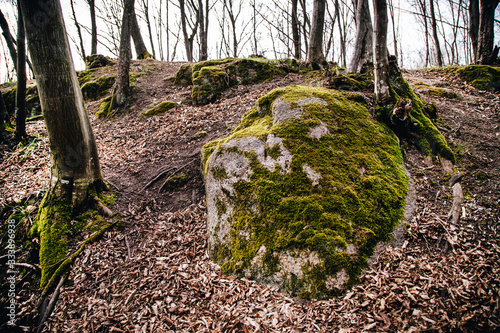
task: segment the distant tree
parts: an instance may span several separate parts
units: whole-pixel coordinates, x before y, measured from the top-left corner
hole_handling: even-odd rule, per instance
[[[199,30],[199,38],[200,42],[199,53],[199,61],[203,61],[208,59],[208,35],[209,13],[209,0],[205,0],[205,5],[203,5],[203,0],[198,0]]]
[[[495,11],[499,3],[499,0],[480,0],[480,16],[478,37],[477,62],[484,64],[492,64],[498,55],[498,48],[497,46],[496,51],[494,54],[494,47],[493,49],[494,41],[494,33]]]
[[[142,7],[148,31],[150,43],[151,45],[151,50],[153,58],[155,58],[155,51],[152,34],[151,23],[149,15],[149,0],[141,0]]]
[[[374,41],[373,45],[374,65],[374,90],[377,103],[383,104],[390,100],[389,79],[388,57],[387,50],[387,29],[388,21],[386,0],[373,0],[374,14]]]
[[[76,28],[79,39],[80,45],[80,53],[81,57],[85,62],[86,56],[83,39],[82,36],[80,25],[78,22],[77,17],[74,6],[74,0],[70,0],[70,4],[72,13],[72,17]]]
[[[185,47],[187,60],[191,62],[195,59],[193,58],[194,46],[194,39],[198,31],[199,21],[200,17],[198,8],[194,7],[194,3],[188,1],[188,4],[191,3],[191,6],[186,6],[185,0],[179,0],[180,16],[181,24]],[[190,12],[194,15],[194,23],[191,19],[193,15],[188,15]]]
[[[97,46],[98,42],[97,37],[97,32],[96,15],[95,0],[86,0],[89,6],[91,22],[91,54],[97,54]]]
[[[130,34],[134,29],[133,27],[136,21],[134,13],[134,4],[135,0],[125,0],[124,5],[120,39],[120,50],[118,62],[117,76],[113,90],[112,99],[109,110],[112,110],[118,107],[122,107],[126,105],[130,93],[129,80],[129,73],[131,57],[130,42]]]
[[[479,0],[469,0],[469,34],[471,41],[473,52],[473,61],[476,62],[477,60],[478,48],[479,26],[480,19],[479,4]]]
[[[434,5],[434,0],[429,0],[430,5],[431,21],[432,30],[433,34],[434,44],[436,51],[436,58],[438,66],[441,67],[443,66],[443,58],[442,54],[439,40],[438,35],[437,23]]]
[[[27,137],[26,128],[26,83],[27,79],[26,74],[26,40],[23,16],[21,10],[19,2],[17,5],[18,11],[17,40],[17,77],[16,100],[16,119],[15,140],[19,141]]]
[[[297,60],[301,58],[301,45],[300,28],[298,16],[298,0],[292,0],[291,15],[291,24],[293,40],[294,50],[294,56]]]
[[[15,68],[17,71],[17,59],[16,42],[10,31],[8,23],[5,18],[4,15],[0,9],[0,26],[2,29],[2,35],[3,35],[10,53]]]
[[[326,4],[325,0],[314,0],[313,7],[313,12],[311,29],[307,60],[313,67],[313,68],[317,67],[323,63],[325,59],[323,51],[323,33],[324,29],[325,9]]]
[[[132,8],[130,23],[131,24],[130,29],[130,33],[132,37],[134,44],[136,52],[137,59],[141,59],[154,58],[154,56],[150,53],[148,51],[145,44],[141,34],[138,22],[136,13],[134,8]],[[120,54],[122,53],[121,48],[123,29],[122,27],[122,32],[120,36]],[[122,23],[123,25],[123,20]]]
[[[369,9],[368,0],[353,0],[357,2],[356,9],[356,36],[353,56],[348,68],[348,72],[359,72],[365,63],[373,60],[373,29]]]
[[[50,145],[51,172],[48,191],[41,205],[32,231],[40,236],[40,262],[42,269],[41,286],[45,288],[59,262],[67,256],[66,238],[72,237],[69,232],[73,214],[88,198],[89,189],[94,189],[97,193],[103,188],[103,184],[94,137],[83,101],[82,95],[74,67],[59,0],[32,1],[28,0],[19,0],[25,24],[29,51],[33,62],[42,111],[48,134]]]

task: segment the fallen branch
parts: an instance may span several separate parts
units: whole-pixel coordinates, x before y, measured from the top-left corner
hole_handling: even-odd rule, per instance
[[[170,172],[173,168],[168,168],[166,169],[161,171],[147,184],[141,189],[141,192],[147,189],[148,188],[158,180],[163,177],[166,173]]]
[[[65,282],[67,278],[67,275],[65,275],[61,277],[59,282],[53,293],[51,298],[50,301],[47,306],[41,313],[42,315],[36,333],[38,333],[42,332],[46,322],[50,316],[53,311],[59,295],[60,291],[60,289]]]
[[[167,177],[166,181],[162,184],[158,191],[158,193],[162,192],[164,189],[170,178],[172,177],[182,170],[187,166],[193,163],[193,162],[197,160],[195,159],[183,165],[179,168],[177,169]]]

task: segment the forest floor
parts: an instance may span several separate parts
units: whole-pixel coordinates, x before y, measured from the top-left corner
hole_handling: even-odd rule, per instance
[[[234,87],[226,91],[220,101],[197,108],[183,102],[191,89],[169,85],[165,79],[175,74],[180,64],[148,61],[134,62],[132,70],[140,74],[134,82],[133,101],[128,111],[112,120],[96,119],[93,113],[98,107],[98,101],[86,102],[98,146],[102,173],[117,201],[111,209],[122,218],[118,226],[109,231],[96,243],[86,248],[74,265],[44,332],[384,332],[499,332],[500,325],[500,95],[477,90],[451,74],[435,70],[404,71],[404,76],[410,83],[418,81],[456,93],[457,98],[424,90],[421,96],[437,105],[440,129],[457,155],[456,171],[461,173],[465,199],[459,224],[451,225],[448,218],[453,199],[448,181],[450,177],[435,159],[430,165],[409,143],[402,142],[406,166],[411,176],[410,212],[401,242],[383,248],[360,278],[360,283],[344,295],[327,301],[306,301],[292,298],[276,289],[221,274],[219,267],[210,261],[206,253],[206,212],[203,181],[200,169],[200,149],[210,140],[227,135],[259,97],[275,88],[292,84],[321,85],[321,79],[313,76],[292,74],[261,84]],[[49,174],[48,137],[42,120],[28,123],[29,143],[23,146],[1,146],[0,210],[17,209],[23,217],[18,223],[17,262],[30,264],[21,267],[16,286],[16,327],[8,327],[2,310],[0,332],[32,331],[37,325],[37,302],[39,297],[36,243],[22,247],[41,199],[41,193],[48,185]],[[0,250],[0,306],[6,309],[8,288],[5,249]],[[165,100],[177,101],[179,105],[165,114],[148,118],[139,113]],[[160,190],[168,176],[181,173],[187,176],[187,181],[176,187]],[[162,174],[159,179],[146,188],[147,184]]]

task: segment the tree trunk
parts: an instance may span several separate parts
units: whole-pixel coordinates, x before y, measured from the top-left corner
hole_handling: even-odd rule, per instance
[[[125,0],[120,38],[120,50],[119,54],[117,75],[109,111],[118,107],[122,107],[126,105],[130,91],[129,86],[129,70],[131,57],[130,42],[130,35],[134,28],[134,21],[137,23],[134,12],[134,4],[135,0]],[[137,49],[137,44],[135,44]]]
[[[137,59],[142,59],[153,58],[153,56],[148,52],[140,31],[136,14],[134,9],[132,6],[132,11],[130,21],[131,25],[130,28],[130,33],[133,40],[136,52]],[[122,39],[123,35],[123,28],[120,38],[120,54],[122,53],[121,48]]]
[[[26,28],[26,35],[36,77],[41,106],[48,134],[50,144],[51,170],[50,187],[42,203],[32,231],[40,236],[40,263],[42,268],[41,287],[46,287],[59,262],[66,257],[68,247],[67,243],[71,236],[71,220],[74,211],[88,200],[88,192],[92,188],[99,192],[103,185],[95,141],[83,100],[72,58],[59,0],[32,1],[28,0],[19,0]]]
[[[374,90],[377,103],[382,105],[390,100],[389,80],[388,71],[387,39],[387,27],[388,21],[386,0],[373,0],[374,14],[374,30],[373,37],[374,41],[373,45],[374,63]]]
[[[97,54],[97,28],[96,21],[95,4],[95,0],[87,0],[89,5],[90,10],[91,22],[91,54]]]
[[[17,78],[16,101],[16,119],[15,140],[18,142],[27,137],[26,128],[26,51],[24,21],[19,3],[18,5],[18,19],[17,44],[18,48],[17,57]]]
[[[16,43],[10,31],[8,23],[5,18],[1,10],[0,11],[0,25],[2,29],[2,33],[4,37],[12,59],[14,66],[17,72],[17,58]]]
[[[354,54],[348,69],[349,72],[359,72],[366,63],[373,60],[373,29],[369,9],[368,0],[358,0],[356,10],[356,37],[354,49]]]
[[[78,23],[75,10],[74,7],[74,0],[70,0],[70,4],[73,18],[79,39],[80,43],[80,51],[82,59],[85,63],[86,57],[83,40],[79,23]]]
[[[204,61],[208,59],[208,37],[207,33],[208,27],[208,7],[209,5],[208,0],[206,0],[205,7],[207,11],[205,16],[204,8],[203,4],[203,0],[198,0],[198,9],[199,17],[198,19],[200,23],[199,28],[200,47],[199,52],[199,61]]]
[[[495,10],[499,2],[498,0],[480,0],[480,15],[479,30],[478,39],[477,62],[484,64],[492,64],[495,59],[493,59],[494,31]]]
[[[298,0],[292,0],[291,15],[291,20],[292,32],[294,48],[294,56],[297,60],[301,58],[301,49],[300,30],[298,18]]]
[[[473,61],[476,62],[478,53],[478,37],[480,17],[479,8],[479,0],[470,0],[469,5],[469,34],[471,41],[473,52]]]
[[[186,51],[186,56],[188,61],[191,62],[193,61],[193,42],[195,34],[196,34],[197,26],[193,29],[193,33],[189,36],[187,29],[187,18],[185,8],[185,0],[179,0],[179,4],[181,19],[182,33],[183,31],[185,49]],[[198,24],[198,20],[199,16],[197,16],[196,22],[196,26]]]
[[[152,58],[155,58],[155,51],[153,39],[152,34],[151,24],[149,16],[149,4],[148,0],[144,0],[146,1],[143,1],[144,12],[146,20],[151,47],[152,54]]]
[[[435,44],[437,61],[439,67],[443,67],[443,58],[440,46],[438,35],[436,18],[434,6],[434,0],[430,0],[430,1],[431,23],[432,27],[434,43]]]
[[[312,24],[311,29],[309,46],[307,60],[312,66],[314,68],[318,68],[321,63],[325,60],[323,52],[323,32],[324,28],[325,6],[326,3],[325,0],[314,0],[313,9]]]

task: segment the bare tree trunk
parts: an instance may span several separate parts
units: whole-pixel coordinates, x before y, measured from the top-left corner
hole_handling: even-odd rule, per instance
[[[10,31],[9,26],[1,10],[0,11],[0,25],[2,29],[2,33],[4,37],[12,59],[16,70],[17,72],[17,58],[16,43]]]
[[[130,38],[131,30],[133,30],[134,20],[134,0],[125,0],[124,7],[120,40],[120,50],[118,62],[118,68],[115,86],[113,90],[113,94],[112,101],[110,105],[110,110],[111,110],[117,107],[122,107],[126,105],[130,93],[129,82],[129,72],[131,56],[130,43]]]
[[[80,43],[80,54],[82,58],[83,61],[85,62],[86,57],[83,40],[80,26],[77,20],[76,13],[74,7],[74,0],[70,0],[70,4],[72,12],[73,20],[75,24]]]
[[[394,9],[393,0],[389,0],[389,4],[388,2],[389,8],[389,12],[391,17],[392,29],[393,33],[394,53],[396,59],[399,59],[398,52],[398,46],[397,33],[396,26]]]
[[[354,54],[348,69],[349,72],[359,72],[365,63],[373,60],[373,28],[369,11],[368,0],[357,0],[356,13],[356,37],[354,49]]]
[[[184,38],[184,42],[186,53],[187,60],[192,63],[193,59],[193,55],[194,49],[193,45],[194,39],[198,30],[199,19],[199,15],[196,15],[195,25],[192,28],[191,34],[189,34],[187,29],[188,27],[188,18],[186,12],[186,5],[185,0],[179,0],[179,5],[181,17],[181,22],[182,30]],[[193,8],[196,13],[198,8]]]
[[[26,38],[25,33],[23,16],[21,11],[21,7],[18,3],[17,8],[18,6],[17,44],[18,48],[17,57],[17,78],[16,101],[16,119],[15,140],[19,141],[27,137],[26,128],[26,47],[25,40]]]
[[[477,61],[478,49],[479,25],[480,20],[479,5],[479,0],[469,0],[469,34],[471,41],[473,52],[473,61],[475,62]]]
[[[302,28],[302,33],[304,40],[304,44],[306,52],[309,48],[308,44],[309,42],[309,36],[308,29],[310,30],[311,29],[311,25],[306,7],[306,0],[299,0],[299,4],[301,5],[303,17]]]
[[[132,37],[134,44],[136,52],[137,59],[142,59],[153,58],[155,57],[148,52],[140,31],[136,14],[134,8],[132,8],[131,24],[130,33]],[[121,36],[120,38],[120,45],[121,43]],[[121,49],[120,53],[121,54]]]
[[[91,20],[91,54],[97,54],[97,28],[96,21],[95,4],[95,0],[87,0],[87,1],[89,5]]]
[[[74,67],[59,0],[32,1],[28,0],[20,0],[22,15],[25,20],[27,41],[35,72],[42,111],[46,125],[50,144],[51,176],[49,189],[41,205],[32,231],[40,236],[40,262],[42,269],[41,286],[45,289],[58,263],[67,256],[67,243],[71,236],[70,230],[73,211],[88,199],[88,189],[92,188],[99,192],[103,189],[103,185],[95,141],[85,107]]]
[[[149,16],[149,0],[142,0],[142,5],[144,12],[145,19],[148,31],[150,43],[151,45],[152,57],[155,58],[155,52],[152,34],[151,24]]]
[[[203,0],[198,0],[198,4],[199,22],[200,22],[199,29],[200,46],[199,53],[199,61],[203,61],[208,59],[208,37],[207,33],[208,27],[208,7],[209,5],[208,0],[206,0],[205,6],[206,14],[204,11]]]
[[[325,60],[323,52],[323,34],[324,26],[325,8],[326,4],[325,0],[314,0],[313,6],[313,10],[312,23],[311,29],[309,46],[307,60],[312,66],[313,68],[318,67],[322,64]]]
[[[388,21],[386,0],[373,0],[374,14],[374,41],[373,45],[374,63],[374,88],[377,104],[384,104],[390,100],[389,80],[388,71],[387,39],[387,27]]]
[[[436,18],[434,6],[434,0],[429,0],[430,2],[431,22],[433,34],[434,44],[435,44],[438,67],[442,67],[443,65],[443,58],[442,54],[439,40],[438,35]]]
[[[300,30],[298,18],[298,0],[292,0],[291,15],[291,23],[293,40],[294,48],[294,56],[297,60],[301,58],[301,43]]]
[[[498,0],[480,0],[480,20],[479,24],[478,47],[477,61],[482,64],[492,64],[495,60],[493,56],[494,34],[494,30],[495,10],[499,2]]]
[[[253,14],[252,18],[253,30],[253,52],[256,56],[258,53],[258,49],[257,34],[256,29],[257,31],[257,17],[256,0],[253,0],[252,4]]]

